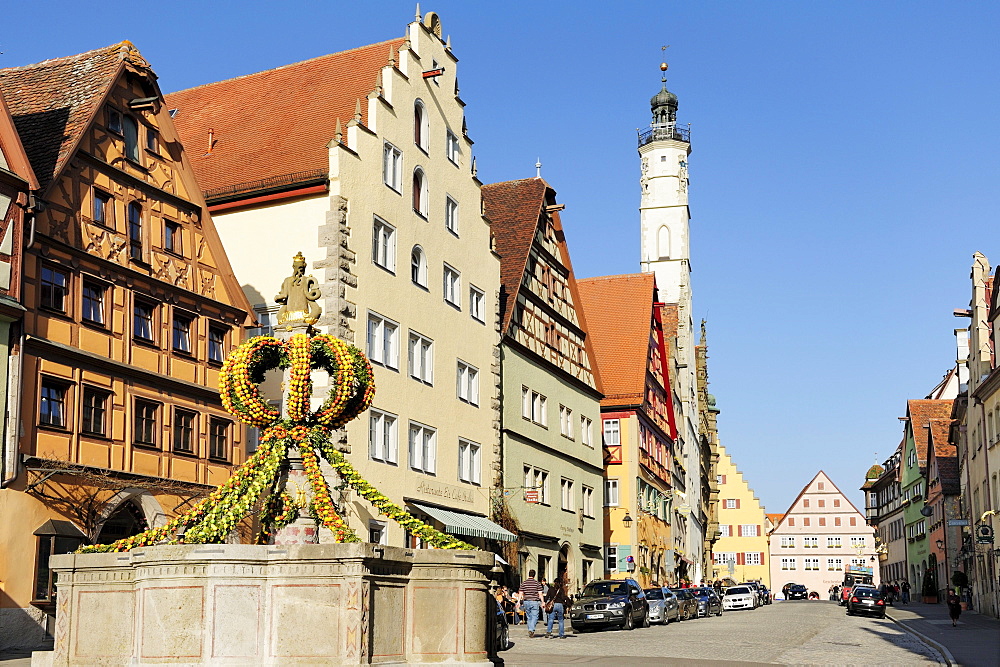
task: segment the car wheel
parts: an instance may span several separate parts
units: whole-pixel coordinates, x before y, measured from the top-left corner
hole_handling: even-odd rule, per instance
[[[508,649],[509,645],[509,629],[506,625],[501,627],[500,631],[498,634],[497,648],[497,652],[504,651]]]
[[[642,626],[644,628],[649,628],[651,624],[649,620],[648,613],[643,615]]]
[[[634,629],[634,621],[631,609],[626,609],[625,614],[625,618],[621,629],[630,631]]]

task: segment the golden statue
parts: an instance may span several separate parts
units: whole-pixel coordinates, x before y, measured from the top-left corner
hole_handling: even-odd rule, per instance
[[[321,311],[319,305],[315,303],[321,296],[316,279],[311,276],[305,276],[306,261],[300,251],[293,259],[293,274],[284,280],[280,292],[275,298],[275,302],[282,305],[278,313],[278,325],[288,325],[303,324],[308,326],[314,324],[318,321]]]

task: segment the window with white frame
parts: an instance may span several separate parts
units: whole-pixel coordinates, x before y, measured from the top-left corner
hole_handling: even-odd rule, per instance
[[[621,444],[620,435],[620,420],[616,419],[607,419],[603,421],[603,437],[605,446],[615,446]]]
[[[566,478],[561,478],[561,509],[568,511],[575,511],[574,506],[574,481]]]
[[[485,315],[484,292],[478,288],[470,285],[469,294],[469,311],[472,318],[482,323],[485,323]]]
[[[583,444],[587,446],[592,446],[592,434],[593,424],[592,420],[584,416],[580,416],[580,432],[582,445]]]
[[[369,542],[382,545],[388,545],[388,531],[387,522],[375,520],[369,520]]]
[[[539,504],[549,505],[548,472],[532,466],[524,466],[524,481],[523,485],[525,490],[532,490],[537,492]]]
[[[826,561],[828,571],[839,571],[843,570],[843,558],[828,558]]]
[[[803,548],[819,548],[819,537],[803,537]]]
[[[723,502],[723,509],[737,509],[737,501],[734,499],[725,499]]]
[[[795,536],[782,536],[780,543],[781,548],[795,548]]]
[[[851,548],[856,548],[866,546],[865,536],[851,536],[850,539]]]
[[[408,344],[409,357],[408,362],[408,374],[413,378],[429,385],[433,385],[433,341],[411,330],[409,333]]]
[[[605,479],[605,500],[604,505],[608,507],[615,507],[619,506],[619,479]]]
[[[725,524],[720,524],[719,527],[720,537],[730,537],[731,535],[730,530],[730,526]]]
[[[460,481],[478,485],[481,484],[481,446],[477,443],[463,439],[459,439],[459,477]]]
[[[722,565],[726,564],[731,563],[735,564],[737,560],[736,556],[736,552],[714,552],[715,564]]]
[[[796,558],[786,557],[781,557],[781,570],[796,570]]]
[[[820,568],[820,564],[819,558],[808,558],[808,557],[804,559],[804,569],[808,571],[818,571]]]
[[[839,548],[842,546],[841,537],[839,536],[833,536],[831,537],[827,537],[827,548]]]
[[[422,101],[418,99],[414,104],[414,143],[419,147],[426,152],[428,148],[429,133],[428,128],[428,115],[425,107]]]
[[[562,436],[573,439],[573,419],[572,410],[561,404],[559,409],[560,415],[560,432]]]
[[[584,485],[582,487],[582,507],[584,516],[590,518],[594,518],[594,501],[593,503],[594,488]]]
[[[460,273],[445,263],[443,270],[443,291],[445,301],[449,303],[457,308],[461,308],[461,284]]]
[[[469,403],[473,405],[478,405],[479,397],[479,392],[478,369],[458,359],[457,364],[457,396],[461,401]]]
[[[395,272],[395,229],[387,222],[376,216],[374,219],[372,241],[372,261],[377,265],[391,272]]]
[[[428,194],[427,179],[423,170],[418,167],[413,171],[412,186],[412,206],[414,211],[422,217],[426,218],[428,214]]]
[[[393,464],[398,463],[398,440],[396,423],[397,416],[371,407],[370,415],[369,453],[372,460]]]
[[[381,316],[377,313],[369,312],[368,317],[367,344],[367,355],[372,362],[393,369],[398,369],[398,324]]]
[[[383,161],[383,179],[385,184],[400,193],[401,191],[402,155],[400,150],[391,144],[387,142],[384,144]]]
[[[436,430],[427,426],[414,422],[410,422],[408,442],[409,464],[411,469],[431,474],[436,473]]]
[[[452,132],[449,129],[446,134],[446,152],[448,159],[456,165],[459,165],[460,153],[460,147],[458,137]]]
[[[613,572],[617,572],[619,567],[618,558],[618,544],[605,544],[605,570]]]
[[[762,565],[761,553],[759,552],[744,552],[744,565]]]
[[[420,245],[415,245],[411,252],[411,280],[415,285],[427,289],[427,264],[426,255]]]
[[[547,398],[539,393],[522,386],[522,416],[539,425],[547,426]]]
[[[851,558],[850,561],[851,565],[856,566],[865,567],[867,564],[865,558]]]
[[[758,526],[754,524],[745,524],[740,526],[740,537],[758,537]]]
[[[445,221],[446,229],[456,235],[458,235],[459,214],[458,209],[459,209],[457,201],[450,196],[446,196],[445,213]]]

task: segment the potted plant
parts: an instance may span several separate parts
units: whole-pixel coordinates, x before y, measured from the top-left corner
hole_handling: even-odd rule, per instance
[[[968,578],[965,572],[960,570],[957,570],[953,572],[951,579],[952,585],[958,588],[958,594],[961,600],[962,610],[968,610],[968,604],[965,599],[964,591],[968,586]]]
[[[922,594],[923,602],[927,604],[936,604],[939,602],[935,571],[931,568],[934,563],[929,563],[928,569],[924,574],[922,585]]]

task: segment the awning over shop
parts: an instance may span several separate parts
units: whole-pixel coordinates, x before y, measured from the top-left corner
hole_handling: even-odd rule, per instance
[[[518,538],[512,533],[486,518],[481,516],[461,513],[437,507],[410,502],[409,505],[441,522],[444,526],[445,532],[476,537],[482,537],[502,541],[514,541]]]

